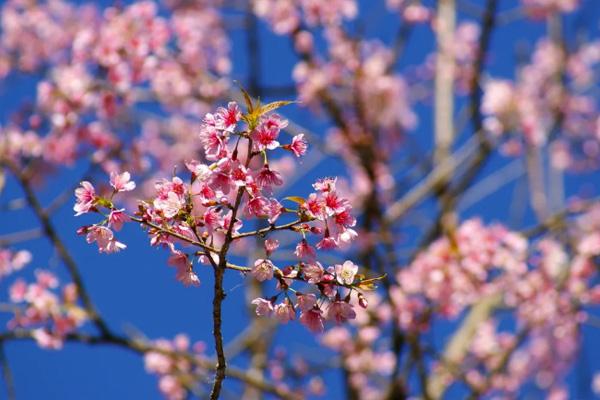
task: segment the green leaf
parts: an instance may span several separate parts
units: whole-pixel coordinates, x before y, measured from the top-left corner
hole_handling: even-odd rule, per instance
[[[249,115],[253,113],[254,108],[251,96],[248,93],[239,83],[240,82],[235,82],[237,83],[239,88],[243,95]]]
[[[301,205],[305,203],[305,199],[301,197],[297,196],[288,196],[290,197],[285,197],[284,200],[288,200],[296,203]]]
[[[382,276],[361,281],[355,285],[356,287],[366,291],[371,291],[376,289],[377,287],[376,282],[384,279],[388,275],[386,274],[382,275]]]
[[[270,103],[263,106],[259,106],[258,110],[257,110],[260,116],[264,115],[266,113],[274,110],[287,105],[294,103],[296,103],[296,101],[276,101]]]

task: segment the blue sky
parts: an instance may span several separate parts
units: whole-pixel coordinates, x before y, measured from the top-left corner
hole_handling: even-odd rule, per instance
[[[102,314],[114,329],[123,333],[142,332],[149,338],[172,337],[181,332],[187,332],[193,341],[203,340],[212,349],[210,306],[212,296],[212,275],[208,269],[200,270],[202,285],[198,288],[185,288],[175,281],[173,270],[166,266],[167,252],[149,247],[146,235],[134,226],[126,227],[121,237],[128,245],[127,251],[109,256],[98,254],[96,247],[87,245],[83,239],[74,234],[77,228],[92,219],[74,218],[70,201],[52,218],[80,267],[87,288]],[[142,358],[130,352],[109,347],[96,348],[70,343],[60,352],[40,350],[34,343],[20,342],[7,345],[7,354],[13,371],[18,399],[98,400],[103,399],[160,399],[156,379],[144,371]],[[515,43],[525,43],[531,47],[545,30],[543,22],[517,21],[494,32],[488,70],[493,76],[514,77]],[[290,48],[288,38],[274,37],[262,23],[260,37],[264,70],[261,77],[262,83],[271,86],[291,84],[290,72],[296,60]],[[590,373],[600,369],[600,357],[598,328],[585,327],[582,356],[569,380],[573,398],[583,399],[592,398],[588,389]],[[244,299],[244,277],[232,273],[227,275],[225,286],[228,296],[225,304],[224,333],[226,340],[234,338],[246,325],[248,319]],[[35,87],[30,76],[15,74],[0,84],[0,115],[4,121],[20,100],[33,100]],[[323,361],[329,356],[316,349],[314,338],[297,323],[281,328],[275,344]],[[464,213],[464,217],[480,215],[487,221],[506,221],[510,215],[506,204],[511,202],[516,183],[512,183]],[[47,268],[66,278],[63,267],[46,240],[35,240],[17,247],[30,249],[35,258],[24,274],[29,277],[36,268]],[[361,9],[368,12],[370,24],[366,32],[369,37],[390,38],[396,28],[396,19],[393,15],[384,16],[384,7],[379,0],[372,6],[362,0]],[[417,28],[400,66],[416,64],[432,49],[432,36],[427,28]],[[74,181],[81,173],[83,166],[79,164],[72,168],[63,170],[51,182],[40,189],[41,198],[46,205]],[[29,210],[1,214],[0,234],[35,227],[35,220]],[[343,171],[339,163],[329,160],[322,163],[292,187],[290,194],[307,193],[314,177]],[[232,32],[234,77],[244,83],[247,67],[244,36],[239,32]],[[416,141],[426,148],[430,142],[432,127],[431,107],[418,106],[419,125],[413,134]],[[309,117],[306,111],[292,108],[287,114],[322,135],[327,124]],[[585,22],[597,36],[600,11],[597,0],[586,0]],[[344,393],[340,389],[341,379],[337,372],[328,372],[323,375],[330,390],[327,399],[344,399]],[[13,180],[9,180],[6,189],[0,195],[0,204],[23,195]],[[483,170],[483,177],[506,164],[510,160],[497,156]],[[583,181],[580,177],[567,176],[568,193],[578,192]],[[502,11],[516,6],[516,0],[500,1]],[[526,226],[534,222],[529,210],[519,225]],[[5,293],[11,280],[0,281],[0,292]],[[566,18],[566,32],[572,32],[573,18]],[[242,358],[231,363],[242,367],[246,361]],[[477,5],[483,1],[471,1]]]

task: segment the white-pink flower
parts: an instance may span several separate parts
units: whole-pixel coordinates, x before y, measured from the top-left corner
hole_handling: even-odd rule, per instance
[[[172,192],[168,192],[165,198],[156,198],[153,203],[156,209],[162,211],[164,216],[170,219],[177,215],[181,209],[183,205],[183,203],[180,198],[176,193]]]
[[[292,304],[286,299],[284,302],[279,304],[275,307],[274,312],[275,316],[280,323],[286,323],[290,321],[290,320],[294,320],[296,316],[294,308]]]
[[[308,146],[307,142],[304,138],[304,134],[298,134],[300,135],[295,135],[292,140],[292,142],[289,147],[296,157],[300,157],[304,155],[306,153]]]
[[[75,190],[76,203],[72,209],[76,212],[76,216],[89,212],[94,206],[97,199],[94,186],[90,182],[86,181],[81,181],[81,187]]]
[[[350,261],[346,261],[341,265],[337,264],[335,267],[336,279],[339,284],[350,285],[354,282],[355,276],[358,271],[358,266]]]
[[[309,310],[304,312],[300,316],[300,322],[308,328],[311,332],[316,333],[322,333],[324,330],[324,325],[322,315],[322,310],[315,308]]]
[[[251,274],[256,280],[261,281],[269,280],[273,278],[274,270],[274,265],[270,260],[266,259],[257,259],[254,264],[253,268],[251,270]]]
[[[336,301],[331,303],[328,310],[328,319],[333,320],[338,324],[343,323],[350,319],[356,319],[356,314],[352,306],[348,303],[344,301]]]
[[[113,232],[108,227],[94,225],[88,228],[87,233],[86,240],[89,244],[96,242],[101,253],[112,253],[117,252],[127,247],[126,245],[115,240]]]
[[[119,209],[121,210],[112,210],[109,216],[108,220],[110,227],[116,230],[116,231],[120,231],[121,230],[124,223],[129,221],[130,219],[128,215],[124,213],[124,209]]]
[[[123,192],[130,191],[134,190],[136,186],[135,182],[130,180],[131,177],[129,172],[123,172],[121,175],[115,172],[111,172],[110,177],[110,184],[116,192]]]
[[[250,303],[256,305],[256,314],[259,316],[271,316],[274,311],[273,303],[270,301],[263,298],[256,298]]]

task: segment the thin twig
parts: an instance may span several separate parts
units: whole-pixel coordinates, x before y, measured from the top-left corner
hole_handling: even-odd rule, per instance
[[[107,325],[100,317],[85,287],[77,265],[60,238],[50,219],[33,190],[27,177],[21,169],[10,161],[3,161],[3,162],[19,182],[25,194],[27,202],[40,222],[44,232],[56,250],[59,256],[65,265],[70,275],[73,282],[76,286],[89,317],[94,323],[101,333],[106,333],[109,331]]]
[[[6,357],[4,341],[2,340],[0,343],[0,363],[2,367],[3,378],[5,383],[5,387],[8,400],[16,400],[16,393],[14,385],[14,381],[12,373],[7,356]]]
[[[81,333],[72,333],[65,337],[66,341],[85,344],[93,346],[98,345],[112,345],[130,350],[139,354],[144,354],[154,352],[166,355],[175,358],[182,358],[191,363],[201,368],[208,369],[214,368],[214,363],[211,359],[200,358],[190,353],[171,350],[152,344],[140,339],[132,339],[108,333],[107,335],[89,335]],[[258,387],[262,390],[277,396],[283,399],[294,400],[298,400],[300,397],[284,388],[272,384],[262,379],[258,379],[248,374],[244,371],[240,369],[231,367],[227,371],[227,376]],[[0,333],[0,342],[19,340],[34,340],[33,331],[27,330],[15,330],[8,332]]]

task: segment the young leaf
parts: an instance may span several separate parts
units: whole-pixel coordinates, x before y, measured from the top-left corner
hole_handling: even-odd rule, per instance
[[[252,114],[254,110],[254,108],[251,96],[248,93],[241,85],[238,85],[238,86],[244,97],[245,102],[247,110],[248,110],[248,114]]]
[[[294,103],[296,103],[296,101],[276,101],[270,103],[263,106],[259,106],[257,112],[261,115],[287,105]]]
[[[296,203],[301,205],[305,203],[305,199],[301,197],[297,196],[288,196],[290,197],[285,197],[284,200],[288,200]]]
[[[363,290],[370,291],[374,290],[378,287],[375,283],[380,280],[382,280],[388,275],[386,274],[382,275],[382,276],[361,281],[355,286]]]

